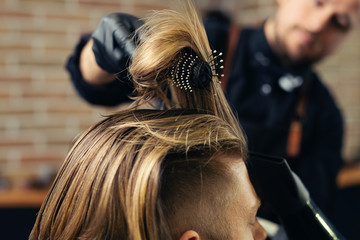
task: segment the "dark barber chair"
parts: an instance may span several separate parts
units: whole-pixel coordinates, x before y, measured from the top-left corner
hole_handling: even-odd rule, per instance
[[[251,153],[248,165],[249,176],[256,191],[262,202],[263,207],[275,213],[289,240],[343,240],[345,239],[334,227],[312,200],[307,190],[299,178],[290,168],[286,160],[282,158],[267,156],[255,153]]]

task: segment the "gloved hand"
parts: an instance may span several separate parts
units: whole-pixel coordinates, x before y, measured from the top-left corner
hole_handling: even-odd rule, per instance
[[[120,13],[113,13],[104,17],[97,28],[92,34],[93,42],[92,50],[93,50],[97,64],[103,69],[110,73],[116,73],[120,72],[126,68],[135,50],[135,40],[138,36],[134,38],[135,30],[140,27],[143,23],[139,18],[128,14]]]

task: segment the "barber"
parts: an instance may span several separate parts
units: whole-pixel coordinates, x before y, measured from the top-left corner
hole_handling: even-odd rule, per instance
[[[250,151],[286,157],[292,169],[301,178],[314,200],[327,215],[331,214],[332,204],[331,200],[336,190],[335,179],[338,171],[342,164],[341,153],[343,137],[343,120],[339,109],[330,92],[313,69],[314,65],[331,54],[355,27],[359,18],[359,0],[278,0],[278,7],[274,17],[267,19],[259,28],[243,28],[235,34],[236,44],[231,61],[225,62],[230,68],[225,89],[229,101],[237,115],[248,137]],[[67,64],[67,68],[71,75],[71,79],[79,94],[90,103],[98,105],[113,106],[128,101],[133,89],[131,83],[127,79],[127,68],[136,45],[135,41],[142,38],[134,32],[143,22],[137,18],[126,14],[112,14],[103,18],[97,29],[91,34],[83,36],[74,51]],[[209,18],[205,23],[212,48],[227,50],[228,40],[225,36],[231,36],[231,24],[218,24]],[[288,140],[295,139],[295,143]]]

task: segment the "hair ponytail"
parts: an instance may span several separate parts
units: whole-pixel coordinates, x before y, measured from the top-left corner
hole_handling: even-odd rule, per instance
[[[142,41],[140,41],[130,66],[129,71],[134,81],[136,105],[138,106],[151,100],[157,98],[161,99],[168,109],[173,108],[197,109],[203,111],[213,114],[228,122],[241,133],[241,129],[237,120],[228,104],[220,85],[220,82],[214,66],[214,57],[210,48],[207,36],[204,27],[194,6],[191,0],[180,1],[181,11],[167,10],[154,11],[152,15],[145,19],[145,24],[139,29]],[[181,57],[184,57],[185,49],[189,49],[203,61],[211,65],[212,79],[206,89],[195,88],[192,92],[176,87],[171,76],[171,70],[178,62]],[[243,133],[238,136],[243,138]]]

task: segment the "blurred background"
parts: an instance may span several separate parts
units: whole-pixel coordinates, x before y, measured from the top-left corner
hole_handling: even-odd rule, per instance
[[[77,96],[63,66],[81,35],[95,29],[101,18],[108,13],[118,11],[130,13],[142,17],[148,10],[168,8],[169,0],[0,0],[0,210],[0,228],[16,225],[17,233],[27,236],[35,219],[35,214],[46,194],[48,187],[70,148],[72,141],[77,134],[101,118],[103,114],[118,110],[91,106]],[[360,29],[357,28],[334,55],[322,62],[317,68],[325,83],[329,86],[343,113],[345,120],[345,138],[343,156],[347,164],[360,162]],[[276,0],[194,0],[202,13],[215,9],[224,11],[239,25],[256,25],[273,14],[276,8]],[[26,239],[14,235],[10,239]]]

